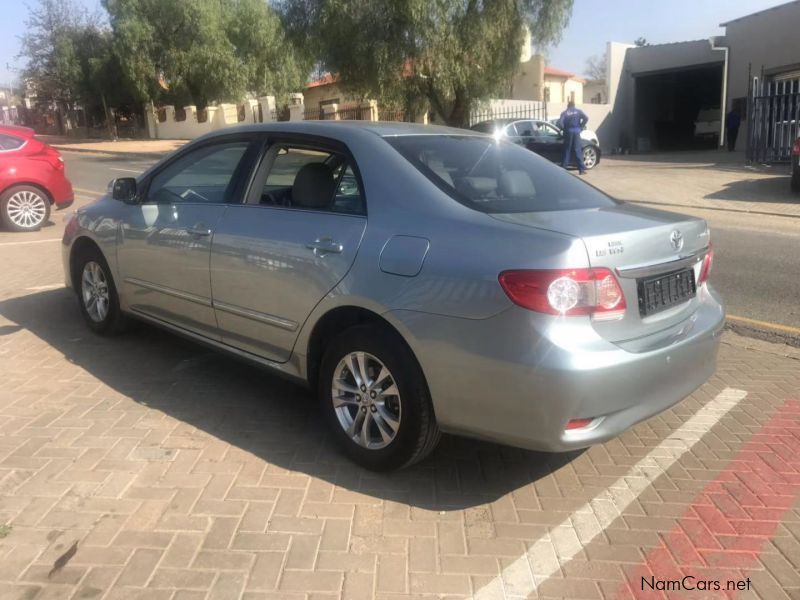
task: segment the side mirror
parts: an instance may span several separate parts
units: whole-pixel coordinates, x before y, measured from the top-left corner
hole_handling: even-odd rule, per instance
[[[135,178],[127,177],[123,178],[118,178],[109,182],[108,188],[113,199],[127,203],[131,203],[136,198],[137,183]]]

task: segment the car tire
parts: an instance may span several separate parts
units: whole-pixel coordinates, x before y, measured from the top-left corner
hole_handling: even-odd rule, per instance
[[[50,201],[46,194],[39,188],[26,185],[18,185],[10,188],[0,195],[0,213],[4,224],[8,229],[19,232],[34,231],[40,229],[42,225],[48,222],[51,208]]]
[[[595,147],[591,146],[587,146],[583,148],[583,159],[586,170],[591,170],[598,164],[599,160],[599,153]]]
[[[423,459],[436,447],[441,435],[435,417],[428,387],[420,367],[411,351],[399,335],[385,327],[370,324],[355,326],[346,330],[334,339],[325,350],[320,370],[318,387],[319,397],[325,417],[335,438],[348,456],[358,464],[371,470],[388,471],[408,466]],[[360,376],[366,372],[367,381]]]
[[[800,169],[799,169],[792,173],[791,182],[791,191],[794,193],[800,193]]]
[[[77,259],[73,285],[76,291],[81,312],[89,328],[96,333],[103,335],[114,335],[123,331],[127,324],[127,320],[121,310],[117,291],[108,265],[102,253],[97,248],[91,248],[81,252]]]

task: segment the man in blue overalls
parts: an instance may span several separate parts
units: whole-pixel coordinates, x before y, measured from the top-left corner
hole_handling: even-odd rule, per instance
[[[582,156],[583,152],[581,142],[580,133],[588,121],[587,115],[579,109],[575,108],[575,101],[569,101],[567,109],[561,115],[559,121],[559,125],[563,132],[564,136],[564,152],[562,164],[565,169],[570,165],[571,161],[570,153],[574,153],[580,173],[582,176],[586,171]]]

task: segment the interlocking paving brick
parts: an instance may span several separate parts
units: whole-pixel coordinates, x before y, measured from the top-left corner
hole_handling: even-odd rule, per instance
[[[12,264],[10,276],[0,282],[0,480],[0,524],[9,523],[12,531],[0,541],[0,598],[93,597],[180,600],[239,597],[251,599],[467,597],[484,588],[504,599],[530,588],[535,574],[550,572],[560,553],[581,550],[547,581],[537,581],[540,596],[612,598],[636,566],[662,546],[673,563],[701,560],[707,572],[726,563],[731,551],[750,558],[731,570],[746,569],[754,585],[747,598],[800,598],[800,505],[791,493],[800,482],[791,433],[758,433],[786,400],[797,400],[800,380],[797,360],[742,346],[731,335],[724,338],[717,375],[684,402],[606,444],[573,455],[548,455],[448,437],[429,461],[390,476],[366,473],[338,454],[307,391],[144,325],[114,340],[92,336],[82,324],[73,298],[66,290],[27,291],[62,279],[57,255],[32,263],[20,247],[0,247],[0,259]],[[607,505],[597,502],[594,513],[576,513],[569,525],[551,535],[547,532],[612,484],[726,387],[745,390],[749,396],[654,482],[596,537],[591,538],[625,491],[613,490]],[[55,562],[75,540],[79,549],[67,564],[51,574]],[[519,570],[507,569],[527,554]],[[546,534],[548,543],[530,547]],[[769,485],[771,496],[758,492]]]

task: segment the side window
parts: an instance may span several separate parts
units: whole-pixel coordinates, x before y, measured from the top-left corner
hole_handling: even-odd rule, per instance
[[[146,202],[162,204],[181,203],[224,203],[232,201],[229,188],[233,177],[249,145],[247,140],[208,146],[195,150],[168,166],[154,177],[150,185]]]
[[[260,200],[261,205],[324,211],[358,215],[365,214],[364,204],[358,181],[352,168],[345,156],[325,150],[302,147],[280,146],[270,166]]]
[[[534,135],[534,129],[533,125],[531,121],[519,121],[515,124],[517,132],[517,135],[524,137],[530,137]]]
[[[539,135],[543,138],[549,140],[558,139],[561,135],[558,129],[551,125],[543,122],[540,126]]]
[[[24,140],[15,136],[4,134],[0,134],[0,152],[4,151],[8,151],[15,150],[19,148],[24,144]]]

